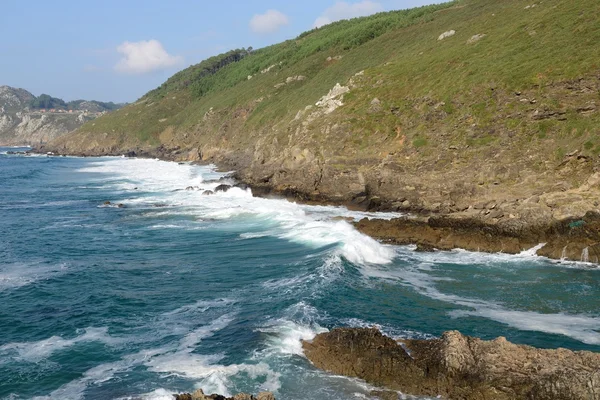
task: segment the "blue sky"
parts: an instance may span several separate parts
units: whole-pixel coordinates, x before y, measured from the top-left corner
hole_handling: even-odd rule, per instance
[[[379,11],[408,8],[441,1],[429,0],[315,0],[293,1],[253,0],[242,1],[160,0],[107,0],[97,1],[53,0],[3,0],[0,15],[0,84],[24,88],[36,95],[45,93],[68,100],[83,98],[105,101],[126,102],[134,101],[149,90],[158,86],[174,73],[192,64],[230,49],[251,46],[258,48],[292,38],[309,29],[338,19],[370,14]]]

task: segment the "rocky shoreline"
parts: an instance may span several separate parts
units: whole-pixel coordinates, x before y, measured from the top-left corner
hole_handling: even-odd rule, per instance
[[[494,224],[474,218],[439,215],[421,218],[401,218],[390,220],[374,220],[364,219],[354,224],[358,230],[385,243],[400,245],[416,244],[419,251],[448,250],[459,248],[467,250],[500,253],[517,254],[530,249],[535,249],[535,254],[556,260],[577,261],[599,264],[600,256],[600,213],[588,212],[582,217],[536,224],[532,224],[522,220],[513,220]]]
[[[375,328],[340,328],[318,335],[311,341],[303,341],[304,353],[316,367],[333,373],[362,379],[371,384],[406,394],[468,400],[492,399],[497,400],[520,399],[543,400],[600,400],[600,354],[584,351],[575,352],[564,349],[548,350],[510,343],[503,337],[488,341],[466,336],[456,331],[445,332],[440,339],[397,341],[384,335]],[[398,398],[398,392],[376,392],[379,398]]]
[[[400,245],[417,245],[417,250],[424,251],[462,249],[481,252],[517,254],[535,248],[535,254],[557,260],[600,264],[600,213],[591,204],[580,206],[570,212],[561,211],[568,197],[553,211],[544,210],[538,196],[537,203],[533,201],[497,202],[486,202],[476,197],[471,200],[473,204],[460,210],[418,206],[405,200],[401,203],[392,198],[383,198],[365,193],[354,195],[334,196],[318,191],[309,192],[300,186],[282,185],[275,184],[270,177],[259,177],[241,161],[232,155],[210,159],[195,156],[189,152],[159,147],[116,152],[102,149],[92,153],[87,152],[75,153],[54,148],[37,147],[32,151],[44,154],[51,150],[54,155],[93,156],[118,156],[152,158],[176,162],[189,161],[204,164],[213,163],[224,171],[235,171],[232,176],[239,182],[251,188],[257,197],[281,196],[290,200],[309,204],[340,205],[356,210],[369,211],[387,211],[406,212],[408,216],[391,220],[375,219],[364,219],[354,224],[359,231],[385,243]],[[586,185],[596,187],[600,181],[600,173],[596,182],[592,177]],[[348,193],[352,192],[351,188],[347,188]]]
[[[256,396],[245,393],[241,393],[237,394],[232,397],[226,397],[222,395],[216,394],[206,395],[201,388],[192,393],[185,393],[173,395],[175,400],[276,400],[273,394],[269,392],[262,392],[256,395]]]

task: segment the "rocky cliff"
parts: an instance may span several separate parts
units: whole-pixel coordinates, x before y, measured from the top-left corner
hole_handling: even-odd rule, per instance
[[[589,400],[600,399],[600,354],[585,351],[575,352],[565,349],[547,350],[512,344],[502,337],[489,341],[465,336],[455,331],[445,332],[440,339],[426,340],[408,340],[396,341],[381,334],[377,329],[355,328],[340,328],[317,336],[313,341],[303,343],[305,354],[317,367],[335,373],[363,379],[372,384],[408,394],[467,400],[474,399]]]
[[[76,132],[52,142],[45,150],[76,154],[92,155],[132,153],[153,155],[171,159],[213,162],[237,170],[239,178],[257,187],[310,200],[344,203],[374,210],[397,210],[426,215],[447,215],[503,226],[519,223],[548,227],[557,221],[581,218],[588,212],[600,212],[599,67],[596,60],[600,49],[599,10],[594,0],[571,2],[555,0],[526,4],[521,0],[494,2],[483,0],[459,0],[448,3],[339,22],[301,34],[298,38],[263,49],[228,53],[184,70],[130,106],[86,124]],[[575,251],[567,257],[579,260],[582,254]]]
[[[30,104],[36,97],[24,89],[19,89],[6,86],[0,86],[0,145],[37,145],[48,142],[60,136],[73,131],[85,123],[103,114],[106,110],[98,106],[98,102],[81,102],[73,109],[57,109],[51,110],[30,108]]]

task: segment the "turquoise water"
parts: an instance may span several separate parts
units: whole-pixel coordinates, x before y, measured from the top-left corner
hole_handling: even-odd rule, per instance
[[[356,232],[348,222],[333,217],[361,218],[369,215],[333,207],[302,206],[282,200],[253,198],[250,192],[236,189],[209,197],[201,193],[217,186],[222,175],[207,167],[148,160],[116,158],[82,158],[6,155],[7,148],[0,148],[0,393],[0,398],[113,399],[171,399],[171,393],[199,388],[224,394],[273,390],[279,399],[367,399],[370,388],[360,381],[329,375],[312,367],[302,354],[300,340],[337,326],[377,326],[394,337],[433,337],[450,328],[488,339],[502,335],[515,342],[550,348],[600,350],[600,271],[583,264],[556,263],[526,253],[516,256],[455,251],[421,254],[408,247],[384,246]],[[123,208],[104,206],[105,201],[124,204]]]

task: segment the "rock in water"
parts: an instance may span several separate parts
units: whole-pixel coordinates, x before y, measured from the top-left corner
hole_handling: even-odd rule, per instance
[[[174,395],[175,400],[276,400],[273,394],[269,392],[261,392],[256,396],[244,393],[238,394],[232,397],[227,397],[217,394],[205,395],[202,389],[198,389],[192,394],[188,393],[178,394]]]
[[[220,184],[222,185],[218,185],[214,190],[215,194],[217,192],[223,191],[221,192],[227,192],[230,188],[231,190],[232,186],[227,184]]]
[[[302,342],[306,356],[319,368],[336,373],[363,379],[370,383],[414,395],[436,396],[440,395],[445,398],[469,400],[482,399],[517,399],[550,400],[600,399],[600,354],[585,351],[575,352],[564,349],[548,350],[510,343],[503,337],[490,341],[465,336],[456,331],[445,332],[440,339],[426,340],[405,340],[400,343],[381,334],[377,329],[359,328],[342,328],[318,335],[312,342]]]

